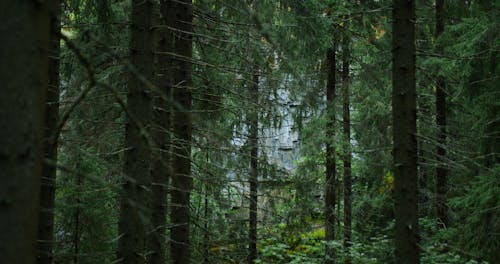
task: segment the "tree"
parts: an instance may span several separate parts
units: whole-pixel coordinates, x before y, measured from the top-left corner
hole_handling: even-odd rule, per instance
[[[42,165],[42,177],[40,195],[40,208],[38,230],[37,259],[38,263],[53,263],[53,246],[55,193],[58,140],[58,135],[54,134],[59,122],[59,97],[60,93],[59,89],[60,83],[59,73],[60,53],[60,4],[59,0],[54,0],[49,3],[53,6],[49,6],[50,24],[49,49],[48,64],[48,87],[46,95],[45,112],[44,143],[44,156],[47,162]]]
[[[154,66],[153,34],[152,30],[154,2],[150,1],[134,0],[132,4],[130,46],[131,63],[135,71],[131,73],[128,85],[127,96],[127,122],[125,132],[125,144],[127,149],[125,153],[123,171],[124,176],[120,204],[120,215],[118,228],[120,236],[118,243],[117,256],[122,263],[144,263],[146,254],[146,244],[150,215],[148,202],[150,198],[149,190],[151,179],[150,174],[151,152],[151,142],[149,134],[152,117],[152,92],[142,79],[153,80]]]
[[[0,262],[19,263],[73,263],[213,263],[230,262],[267,263],[466,263],[479,262],[500,263],[498,254],[500,229],[499,198],[500,125],[498,97],[500,18],[495,1],[429,1],[387,0],[299,1],[165,0],[125,1],[95,0],[47,1],[5,0],[0,6],[4,23],[0,56],[0,172]],[[388,52],[394,52],[393,66]]]
[[[326,97],[327,114],[326,137],[326,168],[325,191],[325,216],[326,220],[325,225],[325,240],[328,242],[332,242],[335,237],[335,233],[334,229],[336,220],[335,212],[336,186],[336,172],[335,149],[333,145],[334,137],[335,115],[335,100],[336,78],[336,42],[334,42],[333,46],[327,50],[327,61],[328,65],[327,74],[328,75]],[[334,263],[334,249],[329,245],[327,245],[326,253],[327,263]]]
[[[395,254],[397,263],[420,263],[419,257],[418,232],[418,201],[417,178],[416,119],[416,94],[415,71],[415,1],[401,0],[394,0],[393,7],[392,76],[392,90],[393,152],[395,218]]]
[[[250,114],[249,127],[249,134],[248,138],[250,147],[250,173],[249,177],[250,189],[249,231],[249,236],[248,234],[249,243],[248,264],[254,264],[257,257],[257,219],[258,197],[258,153],[259,147],[258,149],[259,133],[258,135],[259,114],[258,107]],[[256,108],[259,104],[259,77],[258,66],[254,63],[252,71],[252,83],[250,84],[251,94],[251,99]]]
[[[51,0],[44,3],[24,0],[0,2],[0,15],[5,26],[0,30],[2,37],[0,48],[0,78],[2,82],[2,94],[0,98],[0,200],[0,252],[3,263],[34,263],[36,258],[36,243],[40,201],[40,192],[43,157],[45,102],[45,95],[48,88],[48,53],[50,22],[48,9],[52,4]]]
[[[446,161],[446,85],[445,78],[441,75],[437,76],[436,85],[435,103],[436,107],[436,124],[438,128],[438,142],[436,151],[437,159],[436,175],[437,205],[437,216],[442,225],[446,227],[449,225],[447,201],[446,197],[448,188],[447,183],[447,179],[448,171]],[[445,4],[444,0],[437,0],[435,9],[436,15],[435,36],[437,40],[444,31],[445,8],[444,4]]]
[[[153,154],[152,177],[151,222],[152,230],[150,234],[148,251],[152,252],[148,255],[148,263],[155,264],[161,264],[166,262],[165,247],[166,242],[165,238],[166,234],[166,219],[168,207],[167,200],[167,195],[169,180],[171,176],[171,169],[170,156],[171,150],[170,146],[171,142],[171,108],[172,100],[171,96],[172,86],[172,81],[171,66],[172,58],[168,53],[173,51],[173,35],[170,29],[173,25],[175,18],[172,0],[162,0],[160,3],[160,23],[162,27],[157,30],[159,36],[158,38],[157,80],[158,90],[154,102],[153,137],[156,148]]]
[[[344,247],[348,255],[349,253],[349,247],[351,243],[352,231],[352,173],[351,162],[352,158],[351,153],[351,146],[350,139],[351,141],[350,118],[350,91],[349,87],[350,83],[349,77],[350,57],[350,36],[348,35],[349,23],[346,21],[342,47],[342,78],[343,110],[343,131],[345,144],[343,160],[344,204]],[[347,255],[345,263],[349,264],[351,259]]]
[[[174,23],[174,27],[177,32],[174,39],[174,48],[176,56],[173,62],[175,66],[173,74],[173,99],[177,104],[174,108],[173,112],[174,116],[173,121],[173,156],[173,171],[171,201],[171,257],[174,264],[179,264],[190,263],[190,196],[193,185],[193,180],[191,172],[191,148],[192,126],[191,107],[192,109],[192,62],[190,61],[192,57],[193,8],[191,0],[176,1],[174,9],[176,13],[176,20]]]

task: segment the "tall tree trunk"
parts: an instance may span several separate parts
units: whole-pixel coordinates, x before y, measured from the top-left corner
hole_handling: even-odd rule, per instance
[[[60,43],[60,4],[59,0],[53,0],[49,9],[50,15],[50,26],[48,67],[48,87],[46,95],[45,113],[46,115],[44,133],[44,158],[52,164],[43,163],[42,168],[42,175],[40,197],[40,208],[38,228],[37,263],[42,264],[48,264],[53,262],[53,250],[54,240],[53,242],[55,193],[57,152],[58,146],[57,137],[54,133],[59,121],[59,89]]]
[[[416,95],[415,72],[415,0],[394,0],[393,9],[393,38],[392,42],[393,60],[392,80],[393,84],[392,98],[393,122],[393,153],[395,218],[395,247],[396,263],[401,264],[405,263],[412,264],[419,263],[418,226],[417,156],[416,135]]]
[[[0,16],[2,20],[0,50],[0,80],[2,80],[2,94],[0,98],[0,227],[0,254],[2,263],[34,263],[36,259],[36,244],[39,216],[41,179],[43,156],[43,146],[44,138],[43,134],[45,110],[45,95],[48,88],[48,50],[50,25],[48,8],[52,1],[40,2],[25,0],[0,1]]]
[[[59,121],[59,79],[60,35],[60,4],[59,0],[54,0],[49,3],[50,26],[48,67],[48,86],[46,96],[45,113],[46,117],[44,131],[44,158],[52,164],[43,163],[42,168],[42,175],[40,195],[40,207],[38,228],[37,249],[37,263],[44,264],[48,264],[53,262],[53,242],[55,192],[56,176],[57,148],[57,138],[54,134]]]
[[[326,139],[326,170],[325,193],[325,216],[326,220],[325,225],[325,240],[328,242],[332,242],[335,237],[335,203],[336,195],[335,190],[336,178],[335,147],[333,146],[335,118],[335,99],[336,77],[336,43],[334,43],[333,47],[328,49],[327,54],[328,69],[327,92],[326,90],[327,98],[327,116]],[[334,263],[334,249],[327,245],[326,250],[326,264]]]
[[[253,264],[257,257],[257,220],[258,186],[258,124],[259,120],[258,118],[259,112],[256,108],[250,115],[250,129],[249,133],[250,147],[250,175],[249,179],[250,187],[250,199],[249,222],[249,244],[248,263]],[[254,63],[253,70],[253,82],[251,85],[251,98],[255,106],[258,106],[259,102],[259,79],[258,66]]]
[[[351,242],[352,205],[352,180],[351,159],[350,126],[350,87],[349,89],[350,81],[349,77],[350,57],[350,38],[346,29],[346,31],[343,40],[343,45],[342,49],[343,53],[342,75],[343,99],[343,131],[345,144],[345,148],[343,160],[344,178],[344,248],[347,255],[345,259],[345,264],[350,264],[351,262],[349,255],[349,249]],[[349,27],[348,22],[345,25],[348,30]]]
[[[148,256],[148,263],[153,264],[164,264],[166,261],[166,218],[168,209],[167,198],[168,185],[171,174],[170,152],[171,118],[171,108],[172,76],[171,72],[172,62],[172,57],[164,52],[173,52],[173,38],[172,31],[167,28],[161,28],[158,30],[158,44],[157,48],[159,52],[157,63],[158,93],[154,100],[154,130],[152,134],[157,147],[154,154],[152,173],[152,195],[151,206],[152,212],[151,225],[153,229],[150,233],[148,251],[152,252]],[[172,28],[175,17],[172,0],[162,0],[160,3],[160,24]]]
[[[204,240],[203,238],[204,244],[203,250],[204,262],[205,264],[209,264],[210,263],[209,258],[209,244],[210,246],[209,237],[210,239],[209,232],[209,209],[208,196],[209,194],[208,189],[209,191],[208,185],[209,184],[205,185],[204,202]],[[207,155],[207,162],[208,160],[208,153]]]
[[[150,181],[151,142],[147,139],[152,117],[152,103],[151,92],[140,79],[142,77],[153,81],[153,36],[152,32],[153,12],[154,5],[153,1],[133,0],[132,5],[130,50],[131,48],[131,62],[137,72],[131,75],[128,86],[127,97],[128,118],[125,133],[125,142],[127,149],[125,153],[123,171],[124,175],[120,205],[119,236],[117,256],[121,263],[145,263],[146,243],[150,214],[148,207]]]
[[[437,156],[436,178],[437,190],[437,216],[442,225],[446,227],[449,223],[447,201],[446,197],[448,188],[447,183],[447,179],[448,171],[446,163],[446,82],[442,76],[438,76],[436,83],[436,122],[438,129],[438,143],[436,152]],[[444,0],[436,0],[436,23],[435,34],[436,38],[440,37],[444,30],[445,2]]]
[[[192,65],[190,61],[192,57],[192,33],[193,9],[191,0],[181,0],[176,2],[176,13],[175,30],[179,30],[175,35],[175,53],[178,55],[174,61],[176,70],[173,74],[173,78],[175,86],[173,89],[173,100],[177,103],[177,107],[174,111],[173,129],[175,138],[173,146],[174,152],[173,164],[174,168],[172,183],[171,206],[171,257],[174,264],[181,264],[190,263],[190,241],[189,237],[190,223],[190,195],[193,185],[193,181],[191,173],[191,151],[192,119],[190,111],[192,107],[192,95],[191,91],[192,81]]]

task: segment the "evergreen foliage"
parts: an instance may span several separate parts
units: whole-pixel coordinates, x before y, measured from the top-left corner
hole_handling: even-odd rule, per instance
[[[56,263],[153,263],[154,256],[161,255],[169,263],[259,263],[404,263],[395,256],[395,240],[408,242],[409,237],[401,236],[396,216],[408,212],[395,211],[395,202],[401,202],[401,175],[393,166],[395,150],[403,145],[393,140],[402,121],[393,119],[393,79],[392,70],[393,33],[393,0],[336,0],[312,1],[290,0],[161,0],[60,0],[60,51],[48,58],[46,35],[26,34],[40,18],[40,32],[48,32],[48,1],[18,1],[26,6],[0,30],[4,38],[0,45],[0,80],[7,88],[0,91],[2,143],[0,147],[0,219],[16,218],[30,234],[18,239],[30,252],[16,258],[8,239],[0,243],[0,257],[7,256],[9,263],[32,263],[23,259],[38,257],[39,263],[52,263],[40,257],[45,254]],[[499,1],[444,1],[444,32],[436,34],[436,1],[416,1],[415,37],[416,59],[416,134],[417,149],[406,154],[417,160],[418,209],[418,245],[420,263],[471,264],[500,263],[500,132]],[[34,253],[33,229],[38,218],[27,219],[28,211],[7,211],[21,204],[25,196],[38,203],[39,174],[43,161],[45,168],[56,168],[53,235],[46,252]],[[134,174],[143,180],[139,188],[143,196],[130,204],[140,206],[136,220],[120,216],[120,197],[123,193],[124,165],[127,161],[139,164]],[[59,74],[59,114],[56,128],[38,114],[50,74]],[[325,233],[326,156],[333,148],[335,156],[334,207],[329,211],[334,221],[334,240]],[[141,248],[132,260],[118,259],[119,241],[130,242],[117,226],[121,223],[138,225],[141,220]],[[344,104],[341,60],[349,61],[350,141],[343,134]],[[344,155],[351,150],[352,220],[344,216]],[[56,135],[57,159],[42,159],[40,146],[51,140],[34,137],[46,128]],[[440,129],[436,92],[441,81],[445,83],[446,129]],[[141,15],[152,25],[142,28],[132,19],[133,4],[147,4],[151,13]],[[336,92],[327,106],[328,66],[336,66]],[[136,103],[146,114],[133,112],[134,101],[126,94],[131,84],[138,89],[137,98],[151,100],[152,104]],[[131,44],[131,29],[149,35],[138,44],[151,49],[145,53]],[[126,128],[133,124],[142,144],[126,145]],[[26,157],[14,151],[31,142],[30,164],[12,163]],[[148,225],[154,205],[168,210],[160,214],[159,226]],[[168,172],[163,181],[150,180],[159,163]],[[447,168],[446,188],[440,190],[436,169]],[[249,251],[249,233],[257,226],[256,255]],[[21,99],[12,97],[19,87],[37,87],[37,93],[24,91]],[[149,247],[152,240],[161,241],[162,254]],[[344,243],[344,226],[352,227],[349,243]],[[327,51],[336,53],[336,65],[329,65]],[[449,222],[445,225],[437,208],[445,208]],[[133,61],[133,56],[147,54],[148,63]],[[2,17],[7,19],[9,4],[0,4]],[[20,174],[25,175],[13,190],[8,187]],[[141,162],[128,155],[142,149]],[[8,220],[1,230],[13,237]],[[165,115],[149,124],[152,114]],[[36,208],[29,204],[29,215],[36,215]],[[172,8],[160,13],[161,3]],[[258,209],[250,213],[256,196]],[[141,63],[151,70],[144,73]]]

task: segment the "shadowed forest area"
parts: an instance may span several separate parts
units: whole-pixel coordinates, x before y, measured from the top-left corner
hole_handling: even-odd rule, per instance
[[[361,264],[500,264],[500,0],[0,0],[0,263],[12,264],[95,263],[151,264],[230,263]]]

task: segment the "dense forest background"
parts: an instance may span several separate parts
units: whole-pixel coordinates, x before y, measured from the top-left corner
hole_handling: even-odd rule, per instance
[[[0,81],[0,258],[2,263],[373,263],[500,263],[500,66],[499,0],[57,0],[1,0],[0,5]]]

